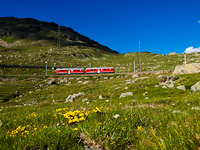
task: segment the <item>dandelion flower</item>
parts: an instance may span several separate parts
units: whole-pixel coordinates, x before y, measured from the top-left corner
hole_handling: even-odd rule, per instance
[[[124,119],[127,120],[127,118]]]
[[[61,131],[62,130],[57,130],[57,133],[60,133]]]
[[[142,126],[137,126],[137,130],[140,131],[142,130]]]
[[[78,128],[74,128],[74,131],[78,131]]]

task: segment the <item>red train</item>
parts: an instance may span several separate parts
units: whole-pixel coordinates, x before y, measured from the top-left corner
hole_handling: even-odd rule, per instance
[[[115,73],[114,67],[96,67],[94,68],[86,68],[86,70],[83,69],[85,68],[58,68],[56,69],[56,73],[57,75],[68,74],[84,74],[84,73],[88,74],[92,74],[105,73]]]

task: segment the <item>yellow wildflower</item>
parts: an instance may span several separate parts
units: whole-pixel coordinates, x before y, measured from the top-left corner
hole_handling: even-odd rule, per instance
[[[82,117],[78,120],[81,121],[86,120],[84,119],[86,118]]]
[[[127,118],[124,119],[127,120]]]
[[[68,122],[69,124],[73,123],[73,120],[69,120]]]
[[[79,130],[77,129],[79,128],[74,128],[75,131]]]
[[[121,130],[125,131],[125,129],[126,128],[122,127]]]
[[[46,126],[43,127],[44,129],[48,127]]]
[[[62,130],[57,130],[57,133],[60,133],[61,131]]]
[[[137,130],[140,131],[143,129],[142,126],[137,126]]]

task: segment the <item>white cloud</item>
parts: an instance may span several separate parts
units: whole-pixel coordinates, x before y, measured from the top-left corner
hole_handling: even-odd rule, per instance
[[[191,47],[186,48],[184,52],[185,53],[189,54],[190,53],[196,52],[200,52],[200,47],[196,48],[195,49],[192,45]]]
[[[197,22],[200,24],[200,21]]]

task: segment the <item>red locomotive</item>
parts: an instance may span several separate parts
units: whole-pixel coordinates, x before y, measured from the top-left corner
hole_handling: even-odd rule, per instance
[[[105,73],[115,73],[114,67],[95,67],[93,68],[86,68],[86,71],[84,71],[84,68],[58,68],[56,69],[56,73],[57,75],[72,74],[84,74],[84,73],[88,74],[92,74]]]

